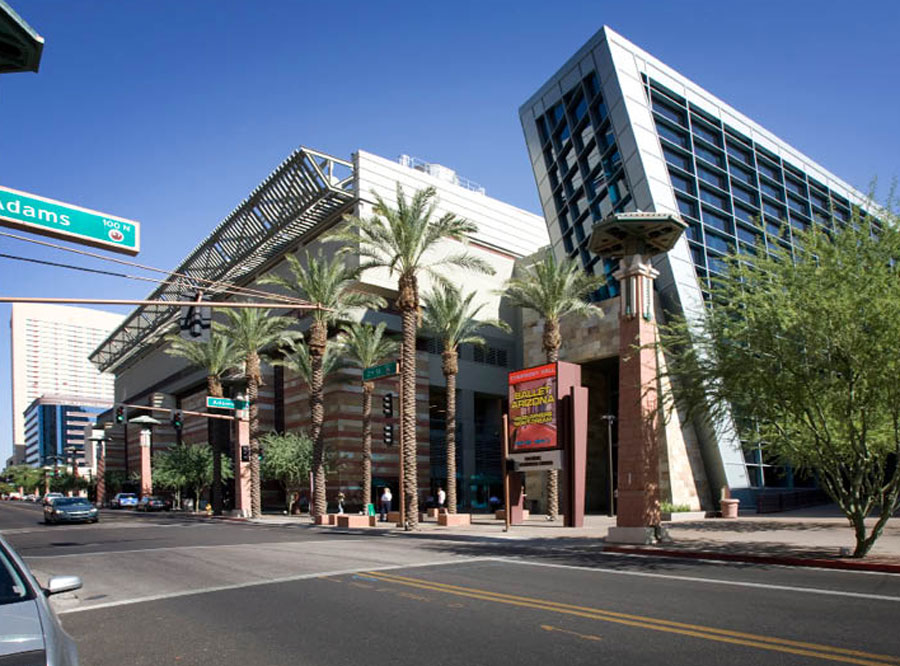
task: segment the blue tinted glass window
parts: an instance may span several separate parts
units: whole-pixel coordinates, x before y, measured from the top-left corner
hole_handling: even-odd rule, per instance
[[[806,195],[806,189],[803,183],[796,180],[790,177],[785,177],[785,184],[788,190],[802,197]]]
[[[689,156],[668,147],[664,145],[663,150],[664,156],[667,162],[676,166],[686,171],[691,172],[692,170],[691,160]]]
[[[591,97],[595,96],[599,91],[599,84],[598,79],[595,72],[591,72],[591,73],[584,81],[585,86]]]
[[[546,143],[549,138],[549,132],[547,128],[546,117],[542,115],[536,122],[538,133],[542,143]]]
[[[761,159],[758,162],[758,168],[760,172],[777,182],[781,182],[781,170],[776,166],[769,163]]]
[[[769,202],[764,200],[763,205],[763,209],[766,215],[781,219],[785,217],[785,212],[783,208],[779,206],[774,205]]]
[[[702,219],[705,224],[713,228],[724,232],[730,234],[732,223],[730,219],[718,213],[713,212],[704,206],[702,209]]]
[[[695,154],[700,157],[720,167],[724,167],[724,160],[721,154],[715,151],[695,143]]]
[[[734,213],[737,218],[747,222],[753,223],[755,224],[759,214],[758,210],[752,210],[736,203],[734,207]]]
[[[710,183],[723,190],[727,190],[726,179],[724,175],[705,166],[698,164],[697,167],[697,174],[699,178],[708,183]]]
[[[701,186],[700,191],[700,197],[702,201],[709,203],[723,210],[728,211],[730,210],[730,206],[727,197],[721,195],[706,188]]]
[[[608,118],[608,111],[606,106],[602,99],[600,99],[592,106],[592,115],[595,125],[600,125]]]
[[[670,179],[674,188],[690,194],[694,194],[693,180],[685,177],[673,171],[670,171]]]
[[[756,243],[759,238],[758,234],[752,230],[745,227],[741,225],[737,225],[737,235],[739,239],[752,245]]]
[[[686,119],[684,110],[670,103],[662,101],[659,96],[654,94],[652,102],[653,110],[662,116],[682,126],[686,126]]]
[[[809,214],[805,202],[799,201],[793,197],[789,196],[787,200],[788,201],[788,205],[792,210],[805,215]]]
[[[687,135],[687,133],[682,130],[676,130],[672,128],[664,122],[657,122],[657,129],[660,136],[684,148],[690,148],[690,141]]]
[[[680,213],[684,215],[695,218],[699,218],[696,202],[676,194],[676,199]]]
[[[760,182],[760,189],[765,193],[772,197],[777,199],[784,202],[784,194],[783,190],[779,187],[774,186],[766,181],[761,179]]]
[[[691,244],[691,253],[694,264],[698,266],[705,266],[705,254],[703,248]]]
[[[732,187],[732,193],[734,198],[745,202],[756,207],[758,204],[758,197],[754,192],[735,183]]]
[[[565,251],[568,254],[574,250],[574,246],[571,233],[564,235],[563,240]]]
[[[709,254],[708,263],[708,269],[712,272],[723,274],[726,270],[726,264],[724,260],[716,256]]]
[[[579,98],[574,108],[573,114],[575,119],[576,124],[584,117],[587,112],[587,101],[584,99],[583,95],[579,95]]]
[[[732,251],[732,243],[727,239],[714,233],[706,233],[706,241],[707,247],[727,254]]]
[[[567,140],[570,136],[570,132],[568,124],[564,122],[561,128],[557,134],[557,143],[561,150],[563,145]]]
[[[560,102],[555,105],[551,108],[550,115],[552,117],[554,127],[563,117],[564,113],[562,103]]]
[[[756,179],[755,174],[751,171],[738,166],[731,162],[730,163],[730,171],[733,177],[743,182],[752,186],[756,186]]]
[[[692,126],[694,134],[711,143],[717,146],[721,146],[722,139],[719,131],[704,124],[692,118]]]
[[[698,242],[702,242],[701,225],[690,223],[686,232],[689,240],[697,241]]]
[[[817,190],[810,189],[810,199],[812,203],[820,208],[824,211],[828,211],[829,207],[827,196],[816,191]]]
[[[790,224],[795,228],[799,230],[804,231],[808,230],[809,224],[804,220],[799,218],[794,215],[790,215]]]
[[[753,166],[752,157],[750,151],[744,147],[729,139],[726,143],[726,148],[729,155],[736,160],[748,165]]]
[[[772,235],[777,236],[781,233],[781,224],[776,221],[771,219],[767,219],[765,226],[767,232]]]

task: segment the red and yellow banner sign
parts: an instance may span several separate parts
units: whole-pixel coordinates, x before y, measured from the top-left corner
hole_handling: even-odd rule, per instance
[[[509,429],[510,453],[517,453],[553,449],[557,448],[557,365],[553,363],[509,373]]]

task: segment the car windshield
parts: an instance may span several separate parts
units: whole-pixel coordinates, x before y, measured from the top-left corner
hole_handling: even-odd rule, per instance
[[[90,502],[84,498],[76,498],[74,497],[70,498],[64,497],[59,498],[55,498],[53,501],[53,505],[56,507],[63,506],[78,506],[83,505],[90,506]]]
[[[128,499],[136,497],[136,495],[128,493],[124,493],[117,496],[121,499]]]

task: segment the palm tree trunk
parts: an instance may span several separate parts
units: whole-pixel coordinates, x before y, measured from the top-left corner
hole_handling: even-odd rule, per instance
[[[558,321],[554,319],[546,319],[544,328],[543,343],[548,363],[557,363],[559,356],[559,348],[561,341]],[[558,470],[553,469],[546,471],[547,516],[548,520],[553,521],[557,519],[559,511],[559,479]]]
[[[250,459],[251,493],[251,517],[256,518],[261,517],[261,498],[259,452],[259,445],[258,390],[260,374],[258,355],[254,352],[247,355],[247,392],[249,404],[249,433],[251,454]]]
[[[447,511],[453,515],[457,512],[456,453],[456,373],[445,374],[447,395],[446,400],[447,413],[446,418],[446,456],[447,478]]]
[[[403,276],[399,280],[398,308],[401,312],[402,328],[401,364],[402,420],[402,451],[404,470],[404,482],[403,495],[400,500],[405,502],[407,524],[415,530],[418,526],[418,505],[416,427],[416,402],[415,398],[416,372],[416,334],[418,319],[418,296],[415,276]]]
[[[310,388],[311,434],[313,441],[314,510],[316,515],[325,515],[327,511],[326,490],[326,478],[324,464],[324,440],[323,431],[324,413],[323,390],[324,379],[323,366],[323,358],[326,344],[327,328],[323,322],[313,321],[309,331],[310,368],[311,369]]]
[[[372,500],[372,454],[371,450],[372,446],[372,431],[371,420],[372,394],[374,390],[374,384],[371,382],[363,382],[363,397],[362,432],[363,442],[362,465],[362,474],[363,478],[362,487],[362,496],[363,510]]]

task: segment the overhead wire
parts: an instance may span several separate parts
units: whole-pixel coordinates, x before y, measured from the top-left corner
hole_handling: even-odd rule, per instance
[[[46,241],[26,237],[0,230],[0,236],[6,237],[80,255],[144,270],[163,274],[207,285],[212,288],[217,288],[222,292],[234,296],[259,297],[282,302],[286,305],[309,305],[308,301],[248,287],[244,287],[221,281],[207,279],[167,270],[115,257],[111,257],[86,250],[71,248]],[[118,275],[125,278],[154,282],[166,285],[175,286],[179,283],[175,280],[157,280],[152,278],[136,276]],[[100,269],[89,269],[77,267],[70,265],[59,266],[80,270],[100,272]],[[36,263],[44,263],[40,260],[30,260]],[[8,258],[17,258],[13,256],[2,255]]]

